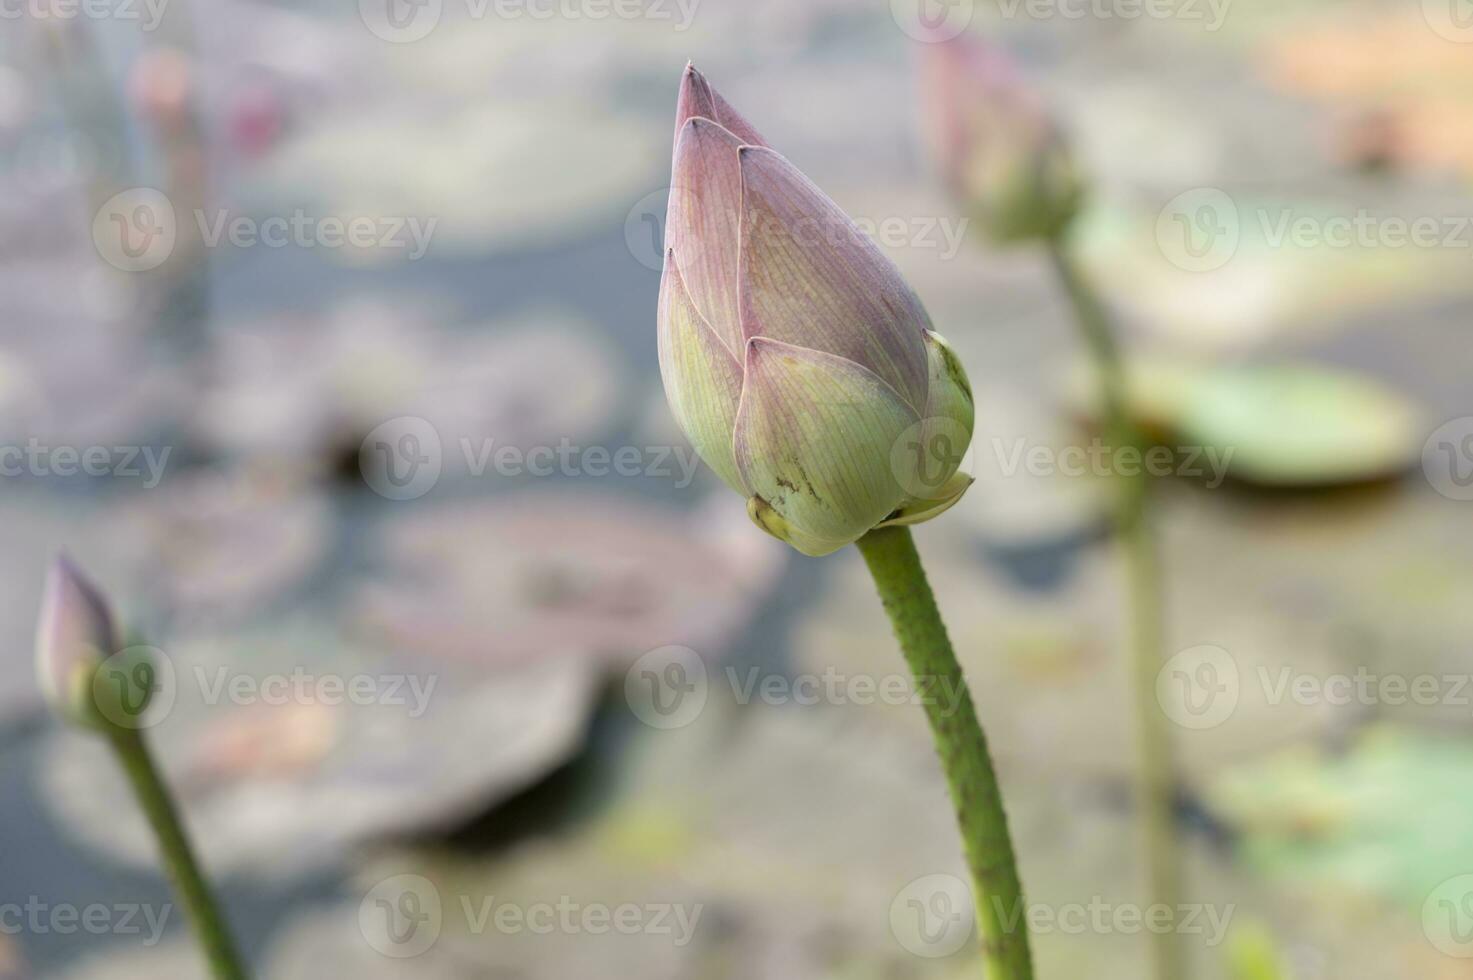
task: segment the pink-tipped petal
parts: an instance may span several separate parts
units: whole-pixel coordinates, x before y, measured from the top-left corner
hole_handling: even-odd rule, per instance
[[[672,413],[701,458],[724,482],[745,495],[733,458],[733,434],[742,385],[742,368],[690,301],[681,273],[671,252],[667,254],[658,312],[658,351],[662,379]]]
[[[911,408],[924,408],[926,401],[926,355],[921,332],[930,325],[923,308],[898,271],[846,214],[784,157],[768,148],[744,147],[739,151],[743,197],[740,280],[742,329],[746,340],[762,337],[833,354],[863,366],[890,385]]]
[[[47,702],[65,716],[83,721],[89,720],[92,671],[117,650],[118,641],[111,612],[102,594],[68,558],[60,555],[53,563],[47,576],[37,628],[35,649],[38,683]]]
[[[691,65],[687,65],[682,80],[678,98],[675,130],[677,140],[687,121],[696,117],[704,117],[713,120],[737,136],[741,143],[762,146],[768,145],[758,132],[717,92],[713,89],[703,75]]]
[[[703,117],[690,119],[682,129],[676,146],[667,216],[667,247],[674,250],[692,303],[735,358],[740,357],[745,341],[740,327],[738,282],[741,200],[739,138],[720,126]]]
[[[864,367],[835,355],[758,337],[748,343],[743,394],[737,418],[734,451],[744,487],[762,503],[748,508],[764,527],[809,554],[827,553],[857,539],[895,510],[907,495],[890,467],[893,446],[919,418],[891,387]]]

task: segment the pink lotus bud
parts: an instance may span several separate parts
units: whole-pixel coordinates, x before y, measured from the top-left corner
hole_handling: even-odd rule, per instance
[[[1046,106],[1005,53],[965,33],[923,44],[922,79],[926,130],[934,159],[949,190],[972,211],[974,217],[994,240],[1005,242],[1052,237],[1063,231],[1080,207],[1083,189],[1071,152]]]
[[[894,266],[840,208],[764,140],[693,68],[687,67],[681,86],[658,323],[661,371],[673,414],[711,470],[748,498],[748,512],[761,527],[810,556],[833,552],[881,524],[923,521],[954,504],[972,480],[956,471],[971,435],[974,410],[965,373]]]
[[[69,720],[90,725],[98,723],[93,694],[93,682],[98,667],[118,650],[119,641],[106,600],[98,590],[68,558],[61,556],[54,561],[48,573],[36,635],[36,655],[38,679],[43,695],[51,706]]]

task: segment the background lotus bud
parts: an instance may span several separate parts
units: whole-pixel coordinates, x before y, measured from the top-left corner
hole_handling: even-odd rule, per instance
[[[966,374],[897,270],[837,205],[764,140],[693,68],[687,67],[681,86],[658,320],[661,371],[672,412],[711,470],[748,498],[748,511],[757,524],[809,556],[830,553],[884,524],[920,522],[943,511],[960,497],[972,480],[956,471],[971,435],[974,409]]]
[[[38,679],[43,694],[55,710],[74,721],[91,724],[96,722],[92,697],[93,678],[98,667],[117,650],[117,638],[112,616],[102,595],[69,559],[58,556],[48,572],[36,636],[36,651]]]
[[[104,596],[68,558],[57,557],[48,573],[36,635],[37,678],[44,697],[59,714],[71,721],[93,727],[103,727],[136,718],[151,693],[151,686],[135,684],[136,677],[125,670],[108,671],[124,678],[126,688],[120,688],[111,677],[98,678],[99,668],[119,651],[123,644]]]
[[[1008,242],[1054,237],[1063,231],[1080,208],[1084,190],[1070,149],[1043,102],[1004,53],[973,35],[964,34],[923,44],[922,79],[926,133],[934,159],[947,186],[995,241]]]

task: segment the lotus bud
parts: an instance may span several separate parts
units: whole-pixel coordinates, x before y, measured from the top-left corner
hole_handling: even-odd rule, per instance
[[[922,81],[926,134],[943,182],[993,240],[1001,243],[1050,238],[1062,233],[1080,208],[1084,190],[1070,148],[1042,100],[1003,52],[966,33],[951,38],[940,38],[923,46]]]
[[[39,685],[47,702],[69,722],[101,728],[110,720],[121,717],[111,701],[107,685],[97,683],[98,670],[122,645],[106,600],[101,593],[68,558],[59,556],[52,564],[46,582],[36,636],[36,659]],[[137,712],[137,705],[130,705],[130,712]],[[100,703],[99,698],[108,698],[109,703]]]
[[[972,482],[957,470],[971,437],[974,405],[965,372],[898,271],[842,210],[764,139],[689,65],[680,89],[658,321],[659,360],[666,393],[675,418],[701,457],[721,479],[748,499],[748,513],[760,527],[808,555],[828,554],[885,524],[919,523],[951,507]]]

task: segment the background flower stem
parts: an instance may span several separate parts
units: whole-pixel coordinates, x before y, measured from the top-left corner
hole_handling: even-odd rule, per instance
[[[111,726],[108,738],[125,771],[159,845],[169,879],[194,928],[216,980],[245,980],[247,974],[209,886],[201,871],[173,800],[160,775],[141,732],[120,726]]]
[[[1144,466],[1136,466],[1128,474],[1115,470],[1114,481],[1117,491],[1117,530],[1124,549],[1129,595],[1130,662],[1138,748],[1137,814],[1148,867],[1150,901],[1171,908],[1174,922],[1181,901],[1183,875],[1174,827],[1174,766],[1171,735],[1166,716],[1156,704],[1156,681],[1163,662],[1163,602],[1158,545],[1149,507],[1151,479]],[[1145,439],[1131,417],[1127,400],[1126,377],[1110,315],[1076,266],[1064,242],[1056,239],[1049,244],[1052,261],[1072,304],[1081,333],[1093,357],[1100,387],[1105,439],[1111,448],[1132,447],[1141,454],[1148,448]],[[1155,976],[1160,980],[1176,980],[1187,975],[1175,929],[1155,933]]]
[[[1033,976],[1026,912],[1015,855],[998,784],[983,731],[908,528],[895,526],[870,531],[856,543],[868,566],[919,691],[956,690],[955,704],[939,698],[925,698],[925,706],[955,808],[974,889],[986,980],[1030,980]]]

